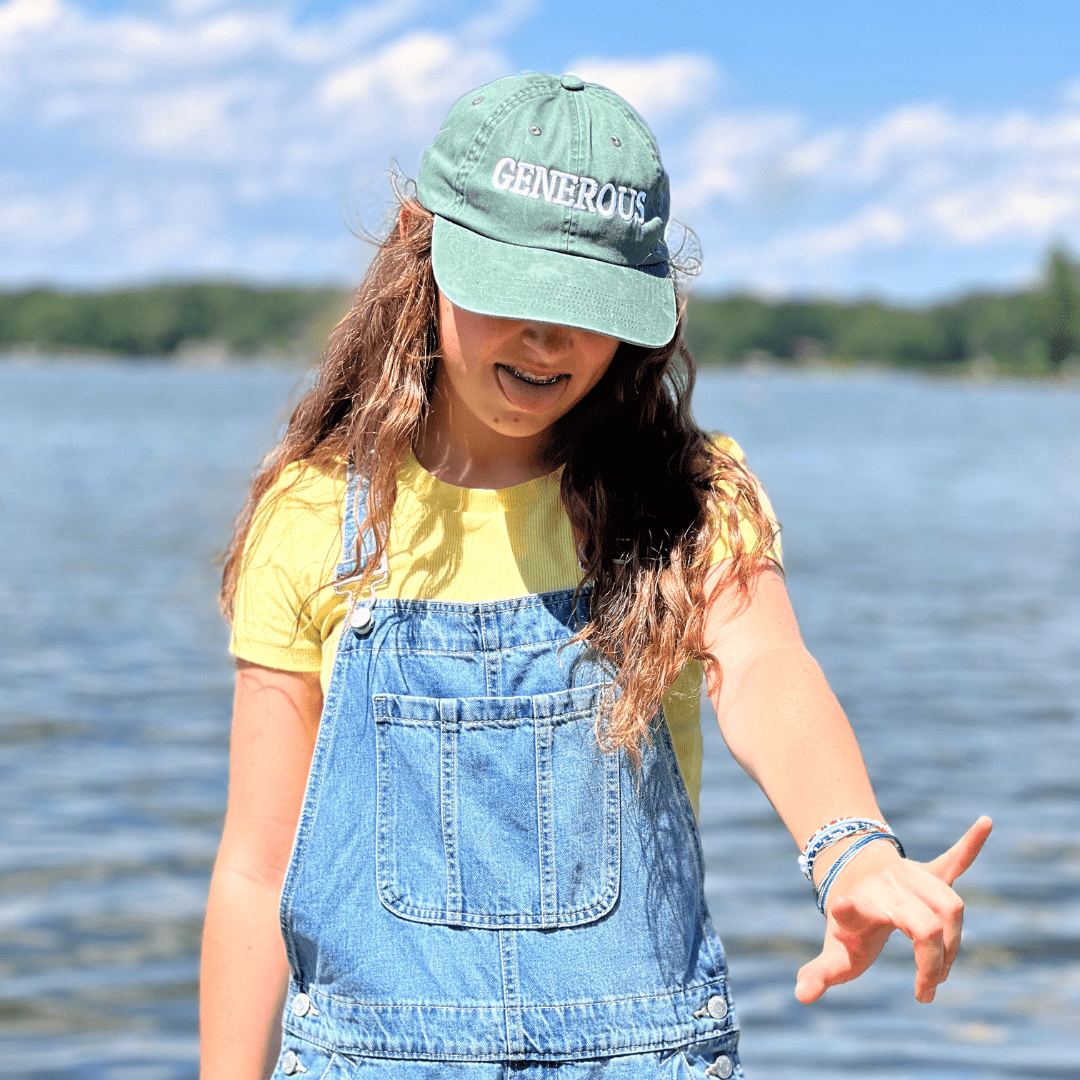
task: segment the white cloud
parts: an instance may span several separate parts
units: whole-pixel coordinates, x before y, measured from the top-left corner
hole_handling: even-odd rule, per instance
[[[871,247],[894,246],[906,240],[910,234],[910,224],[900,212],[886,206],[872,205],[863,208],[844,221],[802,234],[787,238],[787,246],[790,252],[801,258],[809,257],[826,259],[840,255],[848,255]],[[783,245],[776,245],[773,250],[777,253],[783,251]]]
[[[46,227],[35,244],[31,229],[19,240],[0,224],[0,276],[12,280],[49,252],[53,276],[63,278],[84,262],[74,247],[87,247],[116,229],[132,242],[105,241],[98,273],[136,273],[167,274],[205,258],[208,267],[223,250],[221,232],[230,232],[236,273],[311,273],[311,258],[301,259],[293,269],[252,252],[296,250],[299,245],[277,243],[282,230],[311,236],[310,251],[328,253],[322,240],[333,235],[337,253],[321,272],[322,277],[352,266],[355,242],[343,226],[338,207],[398,159],[411,169],[451,101],[475,85],[513,69],[496,39],[527,12],[532,0],[498,0],[459,30],[425,30],[414,25],[424,0],[382,0],[323,19],[299,21],[287,4],[264,5],[251,0],[173,0],[164,7],[114,13],[94,13],[74,0],[8,0],[0,5],[0,124],[16,135],[11,160],[23,163],[15,178],[25,192],[9,191],[0,209],[0,222],[18,221],[30,191],[69,207],[79,203],[83,232],[68,231],[72,258],[62,261]],[[154,208],[145,218],[116,218],[109,195],[130,183],[143,188],[142,202]],[[216,213],[201,213],[192,192],[212,193]]]
[[[59,0],[11,0],[0,6],[0,47],[16,44],[23,35],[48,28],[57,21],[62,13],[62,6]]]
[[[790,150],[800,131],[799,124],[794,116],[780,113],[758,114],[716,113],[705,118],[682,147],[677,147],[674,155],[667,152],[663,138],[661,146],[667,160],[674,163],[674,198],[678,214],[690,220],[720,201],[737,204],[762,194],[785,172],[783,156]]]
[[[933,104],[909,103],[861,127],[815,129],[792,113],[714,111],[697,119],[692,131],[670,149],[661,129],[660,142],[672,173],[674,211],[702,234],[707,281],[798,288],[829,281],[850,287],[860,283],[860,268],[890,252],[924,263],[927,252],[937,252],[939,261],[966,258],[964,251],[993,253],[1022,247],[1034,254],[1052,237],[1071,237],[1080,247],[1080,100],[1067,97],[1063,106],[1043,114],[1013,110],[994,115],[968,115]],[[917,282],[908,279],[900,288],[917,290]],[[860,284],[874,283],[865,273]]]
[[[401,0],[355,9],[328,23],[296,26],[286,9],[245,4],[173,6],[174,15],[89,15],[69,1],[49,0],[50,17],[32,22],[20,14],[27,0],[11,0],[0,8],[0,28],[6,19],[19,30],[0,39],[13,47],[5,97],[7,116],[28,124],[36,120],[53,129],[78,121],[77,138],[92,137],[97,145],[161,157],[241,160],[274,157],[280,138],[316,129],[329,147],[341,147],[338,159],[347,155],[344,138],[332,139],[331,120],[317,91],[327,67],[346,64],[379,48],[378,37],[407,23],[418,4]],[[379,74],[400,84],[408,70],[384,64]],[[456,51],[453,38],[442,41],[443,54]],[[404,112],[415,102],[400,101],[397,111]],[[401,62],[418,60],[398,49]],[[437,90],[448,96],[445,78]],[[444,69],[453,58],[442,56]]]
[[[77,240],[86,234],[95,219],[94,206],[84,198],[72,198],[70,193],[47,195],[16,189],[0,193],[0,244],[11,246],[37,244],[52,246]]]
[[[682,110],[698,110],[706,106],[720,78],[720,67],[708,56],[698,53],[671,53],[644,59],[627,59],[584,56],[568,65],[568,69],[586,81],[600,83],[621,95],[652,124]]]
[[[1054,191],[1036,183],[1026,184],[1022,181],[973,186],[957,191],[947,191],[930,202],[926,208],[927,223],[939,225],[949,237],[962,244],[980,244],[1011,233],[1024,233],[1036,236],[1045,236],[1080,219],[1076,186],[1072,191]]]
[[[418,30],[395,40],[370,56],[332,72],[321,81],[318,94],[319,104],[333,110],[343,107],[363,110],[367,118],[372,112],[372,105],[377,102],[382,106],[376,121],[400,131],[402,126],[417,127],[430,134],[433,110],[441,113],[449,102],[478,83],[505,73],[505,59],[493,48],[473,49],[463,56],[457,40],[449,34]]]

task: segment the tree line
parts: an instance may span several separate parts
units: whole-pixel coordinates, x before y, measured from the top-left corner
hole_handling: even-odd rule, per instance
[[[993,363],[1001,371],[1032,374],[1051,373],[1080,351],[1080,267],[1060,247],[1049,252],[1043,281],[1034,288],[1006,293],[978,293],[925,307],[907,307],[874,300],[839,302],[813,299],[769,301],[747,295],[691,298],[685,327],[688,344],[701,365],[728,364],[767,357],[780,362],[871,362],[938,370],[958,369],[973,362]],[[176,357],[188,348],[211,343],[238,357],[314,351],[348,304],[348,294],[331,288],[264,288],[235,284],[165,284],[103,293],[66,293],[42,288],[0,294],[0,350],[33,349],[42,352],[81,352],[132,357]]]
[[[309,332],[339,310],[345,301],[341,290],[304,288],[262,288],[237,284],[205,283],[201,284],[167,284],[101,293],[65,293],[43,288],[0,294],[0,349],[31,348],[42,351],[88,352],[130,357],[172,357],[189,345],[215,343],[238,357],[295,350]]]
[[[783,361],[864,361],[928,369],[957,369],[975,362],[991,363],[1001,371],[1028,374],[1052,373],[1080,351],[1080,268],[1060,247],[1049,252],[1043,281],[1035,288],[1005,293],[977,293],[925,307],[906,307],[870,300],[842,303],[812,300],[770,302],[744,295],[691,300],[687,320],[687,341],[699,363],[725,363],[764,355]]]

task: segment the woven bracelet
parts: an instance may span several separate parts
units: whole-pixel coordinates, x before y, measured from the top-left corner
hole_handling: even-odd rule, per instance
[[[822,914],[826,915],[826,902],[829,891],[842,870],[858,853],[862,848],[877,840],[886,840],[893,844],[902,859],[907,857],[899,839],[890,832],[874,831],[860,837],[840,855],[830,868],[820,886],[815,889],[815,896],[818,907]]]
[[[856,817],[848,817],[834,820],[821,828],[811,837],[798,860],[800,868],[812,886],[814,885],[813,870],[816,859],[824,849],[839,841],[850,837],[873,832],[882,833],[890,832],[886,822]]]

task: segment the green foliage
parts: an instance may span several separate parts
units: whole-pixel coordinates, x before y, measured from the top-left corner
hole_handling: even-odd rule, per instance
[[[186,343],[213,341],[240,355],[291,348],[303,337],[308,328],[344,302],[342,293],[332,289],[258,288],[228,284],[160,285],[102,294],[65,294],[43,289],[0,295],[0,348],[30,345],[47,350],[89,351],[128,356],[170,356]]]
[[[1076,351],[1080,337],[1080,291],[1077,280],[1077,268],[1070,263],[1064,251],[1059,247],[1050,251],[1046,275],[1046,285],[1040,298],[1039,313],[1041,328],[1046,339],[1047,357],[1051,364],[1058,366]]]
[[[745,295],[690,299],[686,335],[691,349],[701,364],[735,363],[754,353],[765,353],[782,361],[801,362],[823,359],[841,362],[867,361],[937,370],[952,370],[989,357],[1000,370],[1033,375],[1051,370],[1080,350],[1080,284],[1077,267],[1059,247],[1049,252],[1045,281],[1037,289],[1009,294],[976,294],[921,309],[868,300],[842,304],[821,300],[771,302]],[[346,301],[345,293],[330,289],[260,288],[231,284],[164,285],[98,294],[68,294],[42,289],[0,295],[0,349],[31,345],[45,351],[85,351],[127,356],[171,356],[188,344],[214,342],[239,355],[296,350],[308,339],[318,349]]]
[[[1045,282],[1039,289],[1008,294],[976,294],[925,308],[904,307],[873,301],[838,303],[822,301],[771,302],[744,295],[690,300],[686,334],[689,347],[701,364],[734,363],[759,350],[785,362],[824,358],[841,361],[874,361],[895,365],[947,371],[988,356],[1001,370],[1034,374],[1080,350],[1080,287],[1076,267],[1060,249],[1051,253]]]

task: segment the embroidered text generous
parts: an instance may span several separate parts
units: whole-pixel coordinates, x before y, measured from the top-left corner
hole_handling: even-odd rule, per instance
[[[511,194],[536,199],[543,197],[546,202],[598,214],[610,218],[617,214],[623,221],[644,223],[646,219],[646,192],[627,186],[608,183],[600,186],[595,178],[574,175],[559,169],[504,157],[497,162],[492,177],[492,187]]]

